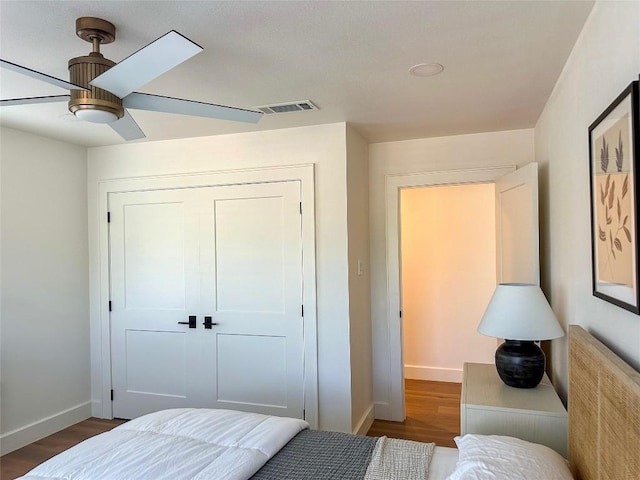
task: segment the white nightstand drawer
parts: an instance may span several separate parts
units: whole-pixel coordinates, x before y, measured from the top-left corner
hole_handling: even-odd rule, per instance
[[[461,402],[461,434],[469,433],[503,435],[507,435],[548,446],[566,457],[567,435],[567,412],[545,374],[542,384],[533,389],[519,389],[506,386],[500,379],[493,364],[476,364],[466,363],[464,369]]]

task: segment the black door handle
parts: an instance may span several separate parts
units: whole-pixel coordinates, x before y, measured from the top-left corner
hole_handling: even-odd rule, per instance
[[[212,322],[212,317],[210,316],[206,316],[205,315],[203,324],[205,328],[206,329],[210,329],[213,327],[211,326],[216,326],[219,324],[217,323]]]
[[[177,322],[178,324],[187,325],[190,327],[188,328],[195,328],[197,327],[196,320],[196,316],[189,316],[189,321],[187,322]]]

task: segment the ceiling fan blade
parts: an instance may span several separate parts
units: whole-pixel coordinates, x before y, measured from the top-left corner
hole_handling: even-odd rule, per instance
[[[146,138],[145,134],[143,132],[128,111],[125,109],[124,116],[118,120],[109,124],[110,127],[124,139],[128,141]]]
[[[263,114],[262,112],[195,101],[176,98],[134,92],[123,99],[123,105],[128,108],[196,116],[218,119],[238,121],[250,123],[257,123]]]
[[[91,81],[89,84],[108,91],[121,98],[122,98],[159,76],[195,55],[204,49],[177,32],[172,30],[131,55]]]
[[[61,102],[65,102],[70,99],[70,95],[56,95],[54,96],[49,96],[31,97],[8,99],[4,99],[0,100],[0,106],[9,106],[18,105],[37,104],[44,103]]]
[[[86,88],[46,74],[13,63],[5,60],[0,59],[0,67],[5,68],[30,77],[65,89],[72,90],[74,89],[79,90],[87,90]]]

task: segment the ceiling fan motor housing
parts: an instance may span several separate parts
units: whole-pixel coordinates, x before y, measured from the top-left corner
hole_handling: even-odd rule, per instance
[[[90,85],[89,82],[115,65],[115,62],[104,58],[102,54],[93,52],[88,55],[74,58],[68,61],[68,66],[70,77],[70,82],[84,87],[90,90],[71,90],[70,94],[71,96],[68,106],[70,111],[75,114],[79,110],[100,110],[110,112],[117,116],[118,119],[123,117],[124,113],[124,109],[120,98],[105,90]]]

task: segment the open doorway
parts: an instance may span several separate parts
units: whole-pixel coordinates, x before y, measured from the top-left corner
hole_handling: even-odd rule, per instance
[[[483,183],[493,183],[495,187],[496,274],[498,282],[514,282],[535,283],[539,282],[537,164],[531,163],[517,169],[513,167],[490,167],[480,169],[389,175],[385,179],[385,237],[386,279],[385,286],[386,328],[388,351],[388,403],[379,402],[376,406],[376,417],[398,422],[405,421],[404,376],[402,321],[400,250],[400,196],[403,189],[431,186],[464,185]],[[464,300],[466,292],[461,291],[459,302]],[[383,381],[385,372],[380,371]]]
[[[403,321],[403,353],[405,378],[460,383],[462,379],[463,362],[492,363],[497,341],[478,333],[476,329],[495,288],[496,278],[495,189],[494,183],[473,184],[433,186],[401,190],[400,223],[401,278]]]
[[[497,341],[477,333],[476,329],[496,285],[495,183],[432,186],[400,189],[400,242],[403,368],[405,380],[405,402],[406,422],[420,427],[433,437],[442,433],[441,445],[448,437],[449,443],[459,427],[459,396],[464,362],[492,363]]]

